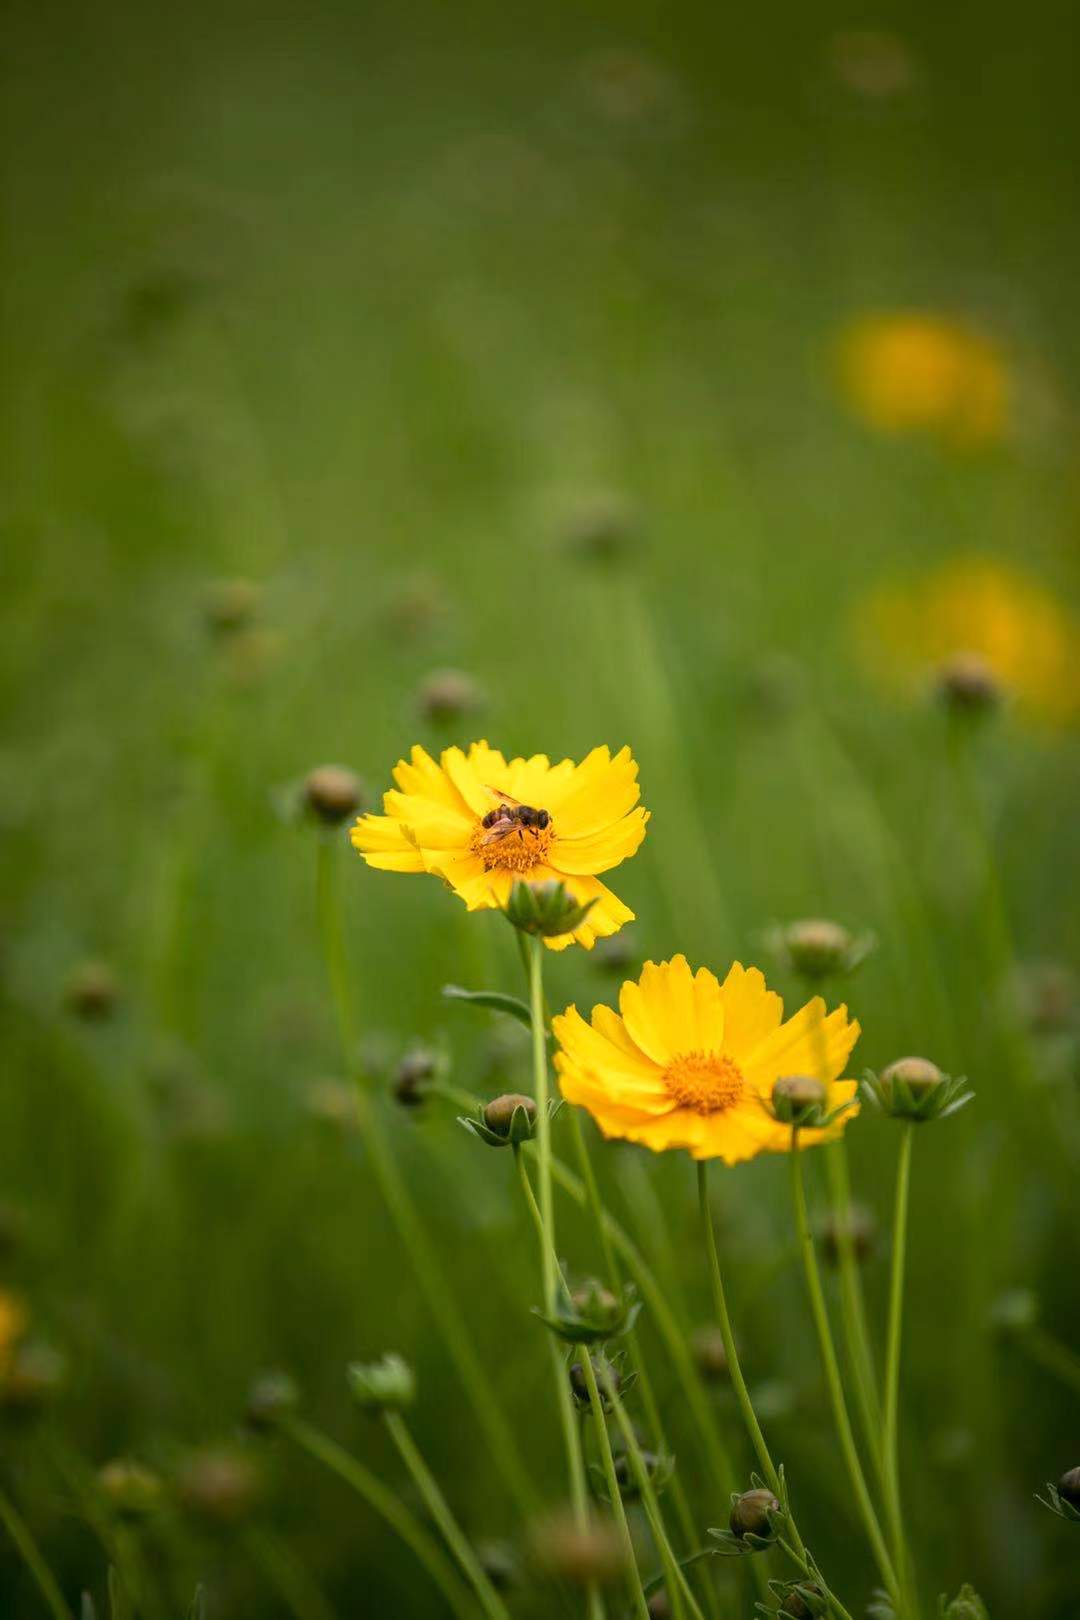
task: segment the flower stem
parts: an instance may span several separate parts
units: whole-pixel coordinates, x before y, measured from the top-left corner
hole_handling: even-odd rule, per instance
[[[850,1180],[845,1139],[841,1137],[825,1146],[826,1170],[839,1259],[841,1311],[848,1357],[853,1371],[860,1422],[877,1479],[883,1488],[885,1479],[881,1434],[881,1407],[874,1366],[864,1295],[852,1236]]]
[[[303,1420],[294,1416],[283,1420],[283,1429],[302,1449],[345,1482],[377,1513],[382,1517],[405,1543],[429,1575],[457,1620],[474,1620],[474,1608],[470,1597],[437,1543],[398,1498],[364,1465],[330,1438]]]
[[[523,1513],[532,1513],[538,1501],[512,1432],[492,1400],[489,1387],[456,1300],[445,1279],[444,1268],[433,1249],[408,1186],[395,1161],[377,1108],[364,1082],[358,1051],[357,1032],[336,881],[337,845],[326,835],[319,840],[317,899],[323,950],[334,1003],[345,1065],[355,1084],[359,1121],[372,1172],[409,1255],[422,1290],[498,1470]]]
[[[612,1407],[665,1572],[670,1597],[677,1613],[684,1600],[694,1620],[703,1620],[702,1612],[672,1549],[654,1488],[637,1439],[613,1380],[608,1376],[606,1392]]]
[[[898,1441],[899,1379],[901,1357],[902,1319],[908,1217],[911,1157],[915,1124],[910,1120],[902,1123],[895,1196],[890,1284],[882,1446],[887,1510],[893,1557],[897,1570],[906,1576],[908,1562],[903,1526],[899,1472]]]
[[[554,1339],[549,1332],[548,1337],[549,1351],[568,1466],[571,1508],[577,1525],[583,1528],[589,1523],[584,1463],[580,1433],[573,1407],[567,1370]],[[519,1146],[515,1145],[513,1151],[525,1200],[535,1227],[542,1256],[550,1251],[553,1269],[557,1263],[544,1226],[541,1211],[532,1188],[524,1158]],[[587,1598],[590,1620],[603,1620],[604,1604],[597,1587],[592,1583],[587,1588]]]
[[[549,1106],[549,1082],[546,1044],[542,968],[543,943],[533,936],[529,942],[528,978],[531,1021],[531,1045],[536,1117],[538,1200],[541,1231],[541,1264],[544,1312],[549,1315],[553,1313],[556,1301],[556,1241],[554,1221],[551,1162],[551,1120]]]
[[[804,1574],[818,1581],[824,1589],[827,1601],[840,1620],[852,1620],[849,1612],[827,1585],[820,1571],[812,1563],[789,1505],[786,1487],[773,1461],[755,1413],[739,1360],[725,1295],[708,1195],[707,1161],[701,1159],[697,1164],[699,1207],[709,1263],[715,1309],[723,1340],[733,1387],[749,1435],[767,1484],[784,1505],[792,1544],[789,1553]]]
[[[588,1346],[578,1347],[589,1394],[590,1407],[611,1507],[620,1539],[623,1544],[628,1584],[635,1611],[643,1620],[649,1620],[649,1610],[637,1564],[624,1504],[615,1469],[613,1454],[592,1358]]]
[[[508,1610],[481,1566],[475,1552],[457,1522],[438,1484],[424,1460],[399,1412],[387,1410],[383,1414],[383,1422],[415,1484],[450,1549],[475,1592],[485,1613],[493,1620],[509,1620]]]
[[[569,1110],[575,1150],[588,1207],[596,1229],[604,1262],[607,1282],[621,1302],[624,1296],[623,1280],[592,1165],[582,1125],[580,1109],[572,1106]],[[646,1419],[654,1448],[661,1454],[670,1454],[660,1413],[636,1332],[631,1328],[625,1334],[626,1343],[637,1377]],[[677,1470],[671,1480],[671,1493],[683,1538],[689,1552],[694,1548],[696,1538],[694,1525],[685,1489]],[[703,1565],[702,1587],[711,1616],[716,1620],[719,1610],[717,1594]]]
[[[839,1367],[828,1318],[807,1212],[802,1166],[802,1152],[798,1144],[798,1127],[793,1125],[790,1158],[792,1193],[797,1233],[802,1252],[809,1296],[839,1440],[853,1490],[882,1578],[896,1608],[900,1610],[899,1585],[866,1483],[848,1416]]]
[[[8,1533],[28,1571],[32,1576],[51,1614],[58,1620],[71,1620],[71,1614],[58,1584],[29,1528],[6,1492],[0,1489],[0,1521]]]

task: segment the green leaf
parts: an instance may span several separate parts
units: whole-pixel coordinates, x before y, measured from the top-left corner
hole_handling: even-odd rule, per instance
[[[465,1003],[482,1008],[501,1012],[515,1018],[531,1030],[531,1016],[529,1008],[524,1001],[516,997],[496,991],[469,991],[457,985],[449,984],[443,987],[442,994],[445,999]]]

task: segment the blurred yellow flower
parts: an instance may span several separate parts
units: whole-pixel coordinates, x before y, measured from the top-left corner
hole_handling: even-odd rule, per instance
[[[11,1357],[28,1324],[28,1312],[20,1297],[0,1289],[0,1372],[5,1371],[10,1362]]]
[[[384,795],[384,815],[364,815],[352,827],[350,840],[370,865],[391,871],[437,873],[466,903],[469,910],[506,906],[515,879],[560,880],[577,902],[594,901],[585,921],[573,932],[545,941],[560,950],[575,940],[589,949],[598,937],[611,936],[634,915],[597,877],[635,853],[645,834],[648,813],[639,806],[638,768],[627,747],[613,757],[607,747],[595,748],[579,765],[568,759],[552,766],[544,754],[509,760],[482,740],[464,750],[454,747],[443,750],[438,763],[419,746],[413,748],[410,761],[400,761],[393,772],[399,790]]]
[[[1080,711],[1080,665],[1077,660],[1078,626],[1074,615],[1050,590],[1024,571],[988,558],[972,557],[951,559],[910,584],[888,583],[875,589],[857,604],[857,633],[868,666],[896,681],[920,680],[961,654],[981,661],[1009,694],[1033,715],[1055,724],[1065,724]]]
[[[843,1006],[826,1016],[824,1001],[816,996],[784,1023],[782,998],[768,989],[761,971],[734,962],[722,984],[707,968],[693,973],[683,955],[664,963],[646,963],[639,980],[623,983],[619,1013],[604,1005],[594,1007],[590,1024],[572,1006],[552,1021],[559,1048],[554,1057],[564,1098],[591,1112],[604,1135],[638,1142],[656,1151],[685,1147],[696,1160],[718,1157],[731,1165],[766,1151],[788,1151],[792,1132],[766,1112],[775,1080],[788,1075],[809,1075],[824,1082],[829,1111],[854,1098],[856,1082],[838,1079],[861,1031]],[[802,1129],[798,1140],[804,1146],[837,1136],[858,1107],[852,1107],[827,1129]]]
[[[940,315],[904,311],[860,316],[848,328],[840,344],[841,385],[852,407],[874,430],[891,435],[928,435],[959,449],[979,449],[1002,441],[1008,426],[1008,379],[1002,354],[991,340]]]

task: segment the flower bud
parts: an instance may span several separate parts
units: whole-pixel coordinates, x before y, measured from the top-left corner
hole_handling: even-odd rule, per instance
[[[802,919],[789,924],[782,933],[782,949],[791,967],[805,978],[815,980],[824,978],[846,971],[854,964],[851,959],[857,944],[850,932],[840,924],[826,919]]]
[[[91,960],[82,964],[74,970],[69,979],[66,992],[67,1005],[74,1014],[88,1022],[105,1020],[114,1012],[119,996],[119,986],[112,969],[104,962]]]
[[[286,1374],[280,1372],[263,1375],[254,1382],[248,1394],[245,1413],[246,1422],[249,1428],[262,1433],[272,1432],[279,1426],[282,1420],[292,1415],[298,1403],[298,1392],[295,1382]]]
[[[261,596],[260,587],[246,579],[221,579],[212,583],[207,591],[205,601],[205,616],[209,629],[220,635],[228,635],[248,628],[257,615]]]
[[[892,1062],[876,1078],[872,1077],[863,1083],[862,1091],[880,1110],[896,1118],[918,1121],[949,1117],[972,1100],[974,1093],[965,1090],[965,1079],[946,1076],[934,1063],[922,1057],[905,1057]]]
[[[641,1310],[633,1285],[626,1285],[621,1300],[594,1278],[568,1294],[560,1291],[553,1316],[538,1313],[557,1336],[572,1345],[602,1342],[628,1332]],[[628,1387],[633,1375],[626,1382]]]
[[[356,774],[345,766],[329,764],[313,769],[306,777],[303,790],[305,802],[310,810],[327,825],[337,825],[357,812],[363,799],[362,785]]]
[[[901,1081],[916,1098],[924,1097],[930,1090],[942,1083],[943,1075],[939,1068],[931,1061],[918,1057],[906,1057],[894,1061],[882,1072],[881,1079],[884,1085],[891,1088],[897,1080]]]
[[[456,670],[434,671],[422,684],[418,694],[418,705],[424,717],[434,724],[447,724],[483,710],[487,701],[484,691],[470,675]]]
[[[988,1610],[979,1595],[970,1584],[965,1583],[956,1596],[947,1605],[942,1607],[943,1620],[989,1620]]]
[[[418,1046],[413,1048],[402,1057],[395,1074],[392,1089],[395,1100],[406,1109],[418,1107],[424,1102],[431,1083],[437,1075],[439,1065],[436,1055],[426,1048]]]
[[[997,708],[1003,700],[1004,692],[998,677],[988,662],[978,654],[963,651],[952,656],[939,667],[935,680],[937,695],[948,710],[957,715],[974,718],[987,714]]]
[[[414,1374],[403,1358],[395,1353],[387,1353],[377,1363],[351,1363],[348,1369],[348,1382],[353,1399],[361,1409],[375,1414],[403,1410],[412,1404],[416,1391]]]
[[[618,493],[606,491],[583,500],[567,526],[565,543],[568,551],[585,561],[597,564],[611,565],[620,561],[634,548],[640,537],[640,517],[628,501]]]
[[[11,1416],[34,1416],[61,1392],[66,1382],[68,1369],[66,1357],[53,1347],[40,1341],[25,1341],[17,1346],[0,1380],[0,1407]]]
[[[798,1582],[789,1589],[779,1606],[778,1615],[791,1617],[795,1620],[812,1620],[827,1613],[825,1594],[816,1582]]]
[[[699,1372],[707,1383],[725,1383],[729,1376],[729,1363],[722,1333],[716,1325],[705,1325],[694,1333],[691,1346]]]
[[[610,1409],[609,1393],[613,1390],[617,1396],[622,1388],[623,1380],[619,1368],[605,1357],[597,1355],[590,1358],[602,1406],[605,1410]],[[583,1362],[577,1360],[569,1366],[569,1379],[573,1396],[577,1404],[583,1407],[590,1406],[590,1393]]]
[[[797,1126],[813,1126],[820,1122],[827,1099],[827,1091],[823,1083],[813,1077],[797,1075],[778,1078],[774,1084],[771,1096],[773,1116],[781,1123]]]
[[[1074,1508],[1080,1509],[1080,1466],[1069,1469],[1062,1475],[1057,1487],[1058,1493],[1062,1499]]]
[[[313,1081],[307,1089],[305,1101],[307,1110],[314,1118],[331,1126],[347,1128],[356,1126],[358,1119],[357,1099],[354,1087],[342,1080],[327,1077]]]
[[[842,1256],[842,1240],[846,1234],[855,1260],[861,1262],[870,1258],[874,1251],[877,1232],[877,1223],[872,1211],[863,1205],[853,1204],[839,1220],[831,1211],[825,1215],[821,1224],[821,1234],[823,1250],[826,1260],[833,1265],[839,1264]]]
[[[602,974],[625,978],[640,958],[636,940],[632,930],[623,927],[617,934],[598,939],[590,956],[590,965]]]
[[[732,1505],[729,1523],[732,1534],[740,1539],[750,1534],[762,1539],[771,1539],[773,1532],[770,1515],[780,1512],[780,1502],[770,1490],[763,1488],[754,1488],[736,1497]]]
[[[532,1560],[543,1573],[576,1586],[595,1584],[606,1587],[620,1578],[624,1565],[623,1549],[611,1521],[591,1517],[583,1526],[570,1511],[563,1511],[547,1518],[534,1526],[530,1538]]]
[[[159,1476],[136,1461],[118,1457],[105,1464],[99,1471],[97,1477],[98,1485],[114,1512],[123,1520],[136,1520],[147,1517],[160,1505],[162,1494],[162,1483]]]
[[[1002,1335],[1021,1334],[1036,1325],[1040,1312],[1038,1296],[1033,1290],[1021,1287],[1005,1291],[994,1301],[990,1314],[991,1323]]]
[[[647,1609],[650,1620],[671,1620],[673,1611],[665,1588],[662,1587],[652,1594],[647,1601]]]
[[[674,1471],[674,1460],[670,1457],[645,1449],[640,1449],[639,1454],[647,1478],[657,1494],[667,1485]],[[613,1459],[615,1477],[622,1496],[628,1500],[635,1498],[641,1493],[638,1478],[629,1453],[621,1450]]]
[[[528,1095],[517,1093],[507,1093],[496,1098],[483,1107],[483,1119],[485,1124],[496,1136],[508,1140],[527,1140],[537,1113],[535,1100]],[[525,1115],[525,1127],[516,1117]]]
[[[504,913],[515,928],[534,936],[552,938],[571,933],[581,925],[595,902],[591,899],[583,904],[577,903],[561,880],[551,879],[533,883],[518,879],[513,885]]]
[[[254,1507],[262,1485],[261,1474],[253,1459],[244,1453],[230,1449],[207,1448],[193,1453],[183,1461],[176,1475],[176,1491],[179,1502],[189,1513],[209,1525],[228,1528],[242,1521]]]

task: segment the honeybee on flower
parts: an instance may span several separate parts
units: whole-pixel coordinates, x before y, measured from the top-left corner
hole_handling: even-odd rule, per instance
[[[437,761],[418,745],[393,771],[397,788],[384,795],[384,815],[362,815],[351,830],[351,843],[371,866],[400,872],[429,872],[441,877],[472,909],[506,908],[515,881],[561,882],[574,901],[590,906],[586,917],[572,932],[545,941],[560,950],[574,941],[590,949],[597,938],[614,935],[634,914],[598,877],[635,853],[645,834],[648,812],[639,805],[638,767],[627,747],[613,756],[607,747],[594,748],[580,764],[567,758],[553,765],[545,755],[509,759],[482,740],[465,749],[446,748]]]

